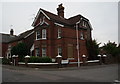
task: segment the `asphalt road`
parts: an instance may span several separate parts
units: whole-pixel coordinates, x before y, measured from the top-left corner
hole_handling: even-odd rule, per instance
[[[5,65],[3,65],[2,72],[2,81],[5,82],[112,82],[117,79],[118,79],[118,65],[116,64],[113,64],[109,65],[105,65],[89,66],[83,66],[79,68],[75,67],[59,68],[61,69],[56,68],[52,69],[39,69],[33,68],[17,67]]]

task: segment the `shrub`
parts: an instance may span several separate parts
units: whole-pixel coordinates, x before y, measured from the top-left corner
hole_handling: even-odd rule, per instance
[[[48,57],[42,57],[41,59],[41,63],[48,63],[52,62],[52,59]]]
[[[52,59],[48,57],[39,57],[31,56],[28,62],[29,63],[48,63],[52,62]]]
[[[10,60],[6,58],[3,58],[2,60],[2,64],[10,64]]]

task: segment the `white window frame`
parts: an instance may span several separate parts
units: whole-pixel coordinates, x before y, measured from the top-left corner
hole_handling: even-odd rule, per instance
[[[58,47],[58,55],[61,55],[62,57],[62,48],[60,47]]]
[[[35,55],[36,57],[40,56],[40,48],[36,48],[35,51]]]
[[[46,39],[46,29],[42,29],[42,39]]]
[[[58,28],[58,38],[61,38],[61,33],[62,33],[60,28]]]
[[[42,57],[46,57],[46,47],[43,47],[42,50]]]
[[[84,40],[84,35],[82,31],[80,34],[80,39],[83,40]]]
[[[38,39],[38,35],[41,36],[40,32],[41,31],[36,31],[36,40],[40,40],[40,36]],[[37,33],[39,32],[39,34]]]

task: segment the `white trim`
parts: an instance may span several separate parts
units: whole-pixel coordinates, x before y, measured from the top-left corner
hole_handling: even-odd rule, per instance
[[[50,20],[50,19],[41,9],[40,12],[42,12],[46,17],[46,18]]]
[[[42,15],[45,15],[47,19],[51,20],[50,19],[40,8],[33,22],[32,26],[34,26],[35,23],[41,12],[42,13],[44,14]]]
[[[91,23],[88,21],[89,27],[90,25],[91,30],[93,30]]]
[[[43,21],[39,24],[42,25],[45,23],[47,25],[49,25],[47,22]]]
[[[58,36],[57,38],[60,39],[61,37],[61,32],[62,34],[61,30],[62,31],[59,27],[57,32]]]
[[[38,26],[39,25],[41,24],[39,23],[35,26],[34,27],[34,28]]]
[[[37,27],[38,25],[42,25],[44,23],[48,25],[50,25],[46,22],[42,22],[40,23],[39,23],[35,26],[33,27]]]
[[[28,34],[28,35],[23,38],[26,38],[30,36],[30,35],[34,33],[34,31],[32,31],[32,32]]]
[[[55,22],[54,24],[59,26],[64,27],[64,25],[60,24]]]
[[[95,62],[99,62],[99,60],[91,60],[86,62],[90,63]]]
[[[48,39],[46,38],[47,36],[47,30],[46,29],[42,29],[42,39]],[[45,34],[45,38],[44,36]]]
[[[1,60],[3,57],[0,57]]]
[[[69,62],[69,64],[73,64],[82,63],[84,62]]]
[[[46,57],[47,53],[46,54],[47,48],[46,47],[42,47],[42,57]]]
[[[54,64],[52,65],[57,64],[59,63],[57,63],[29,63],[27,64],[39,65],[49,65]]]
[[[63,37],[57,37],[59,39]]]
[[[59,64],[57,63],[29,63],[27,64],[36,65],[50,65]],[[20,62],[17,64],[24,64],[26,63]]]
[[[42,38],[37,39],[37,32],[39,32],[41,31],[36,31],[36,40],[40,40]],[[40,33],[40,34],[41,34],[42,33]]]

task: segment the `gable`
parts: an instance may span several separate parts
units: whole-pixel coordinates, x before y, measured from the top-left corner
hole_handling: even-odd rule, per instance
[[[40,24],[42,19],[43,21],[43,16],[49,20],[51,19],[40,9],[37,14],[33,22],[32,26],[35,26],[39,24],[39,22]]]
[[[82,19],[86,21],[87,22],[87,26],[86,24],[83,26],[86,26],[82,28],[84,28],[87,27],[91,29],[92,29],[91,25],[88,19],[79,14],[80,15],[77,15],[67,19],[59,16],[60,15],[56,15],[52,13],[47,11],[40,8],[39,12],[38,12],[36,17],[32,25],[34,27],[38,26],[39,24],[40,26],[40,18],[43,16],[48,20],[53,22],[54,24],[62,27],[67,26],[74,28],[77,23],[78,22]],[[82,26],[82,23],[81,24]]]

